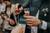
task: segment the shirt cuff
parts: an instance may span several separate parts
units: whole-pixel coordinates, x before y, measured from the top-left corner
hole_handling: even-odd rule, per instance
[[[47,22],[43,21],[43,23],[41,27],[41,29],[46,30],[47,28]]]

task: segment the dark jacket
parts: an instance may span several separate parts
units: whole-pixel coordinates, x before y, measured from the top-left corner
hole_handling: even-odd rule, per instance
[[[35,16],[38,10],[38,9],[41,11],[39,12],[39,18],[40,20],[43,20],[47,22],[47,29],[46,30],[42,30],[42,29],[38,28],[38,33],[50,33],[50,10],[49,9],[46,18],[44,17],[44,12],[41,10],[45,8],[49,8],[50,9],[50,0],[28,0],[23,4],[23,6],[22,6],[23,8],[27,8],[28,7],[30,9],[30,16]],[[27,25],[26,25],[26,30],[25,33],[32,33],[30,31],[31,31],[30,29],[27,29]],[[41,5],[42,1],[44,1],[43,4]],[[42,6],[40,7],[40,5]],[[39,9],[39,7],[41,8]]]
[[[46,30],[43,30],[42,29],[38,27],[38,33],[50,33],[50,10],[48,12],[46,18],[44,17],[44,12],[41,10],[45,8],[49,8],[50,9],[50,0],[27,0],[23,5],[23,6],[22,6],[23,8],[29,8],[30,11],[30,16],[35,16],[38,10],[38,9],[41,11],[39,12],[39,18],[40,20],[43,20],[47,22],[47,29]],[[25,33],[31,33],[31,29],[29,29],[27,28],[28,26],[26,25]],[[22,16],[24,13],[23,11],[21,13],[20,16]],[[41,5],[42,1],[44,1],[43,4]],[[42,6],[40,7],[40,5]],[[41,8],[39,9],[39,7]]]

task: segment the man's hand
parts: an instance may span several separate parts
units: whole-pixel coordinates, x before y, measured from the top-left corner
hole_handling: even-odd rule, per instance
[[[17,25],[14,29],[12,29],[11,33],[23,33],[23,29],[21,23],[18,27]]]
[[[20,12],[24,9],[22,7],[18,8],[19,4],[16,4],[13,8],[13,12],[15,15],[20,14]]]
[[[30,26],[38,26],[40,22],[40,20],[35,17],[31,16],[24,16],[26,19],[27,25]]]

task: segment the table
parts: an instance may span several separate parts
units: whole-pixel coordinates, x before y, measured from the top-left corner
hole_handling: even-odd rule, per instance
[[[25,24],[21,24],[23,28],[23,29],[25,33],[25,29],[26,25]],[[12,30],[13,30],[13,29],[12,28]],[[11,33],[12,33],[12,32],[11,31]]]

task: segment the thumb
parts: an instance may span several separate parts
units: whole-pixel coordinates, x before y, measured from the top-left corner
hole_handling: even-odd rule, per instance
[[[17,10],[19,5],[19,4],[17,2],[16,7]]]

